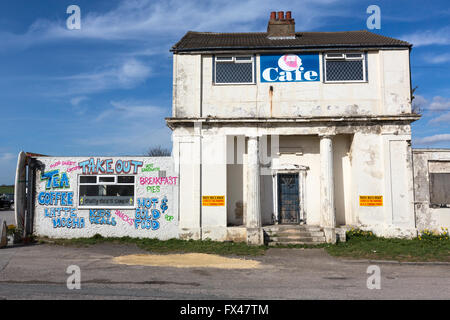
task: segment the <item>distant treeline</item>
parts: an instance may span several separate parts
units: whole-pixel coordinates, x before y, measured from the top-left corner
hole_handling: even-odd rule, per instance
[[[13,194],[14,192],[14,185],[4,185],[0,186],[0,194]]]

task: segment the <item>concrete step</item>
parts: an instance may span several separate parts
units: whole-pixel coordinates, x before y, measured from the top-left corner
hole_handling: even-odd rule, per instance
[[[270,237],[269,242],[279,242],[283,243],[290,242],[307,242],[316,243],[325,242],[325,236],[321,235],[323,236],[309,237]]]
[[[322,231],[322,228],[318,226],[302,225],[277,225],[273,226],[263,227],[264,231],[268,232],[266,233],[277,232],[286,231],[286,232],[307,231],[315,232],[318,231]]]
[[[269,246],[275,246],[278,244],[282,245],[297,244],[303,245],[308,244],[312,245],[326,242],[325,237],[323,230],[320,226],[310,225],[275,225],[263,227],[265,234],[265,239]]]
[[[297,231],[282,231],[269,233],[267,234],[271,237],[309,237],[324,236],[324,235],[323,231],[301,231],[295,230]]]
[[[322,242],[312,242],[296,241],[292,241],[290,242],[269,242],[268,245],[272,247],[275,247],[279,245],[314,245],[321,244]]]

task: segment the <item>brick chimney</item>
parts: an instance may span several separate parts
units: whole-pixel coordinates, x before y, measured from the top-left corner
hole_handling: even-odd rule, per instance
[[[270,16],[270,18],[267,29],[268,38],[273,39],[286,39],[295,38],[295,23],[294,19],[292,19],[291,15],[291,11],[287,11],[286,14],[282,11],[277,12],[273,11]]]

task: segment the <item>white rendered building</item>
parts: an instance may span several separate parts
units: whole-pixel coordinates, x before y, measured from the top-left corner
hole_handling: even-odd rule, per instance
[[[323,232],[327,242],[335,242],[338,235],[349,225],[369,229],[382,236],[414,236],[417,232],[414,211],[413,171],[411,145],[411,123],[421,117],[411,112],[410,43],[364,31],[334,32],[295,32],[295,24],[289,12],[273,12],[265,33],[224,33],[188,32],[173,48],[173,116],[165,120],[173,132],[173,154],[176,172],[179,177],[179,228],[181,238],[192,239],[237,240],[245,239],[250,243],[263,243],[263,228],[279,225],[301,225],[317,227]]]

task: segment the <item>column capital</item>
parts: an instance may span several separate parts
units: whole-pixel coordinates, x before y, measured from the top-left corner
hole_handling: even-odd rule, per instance
[[[333,133],[319,133],[318,135],[320,139],[324,138],[328,138],[330,139],[332,138],[337,134]]]
[[[327,128],[323,128],[319,129],[319,130],[318,134],[320,138],[331,138],[336,135],[336,128],[334,127],[325,127]]]

